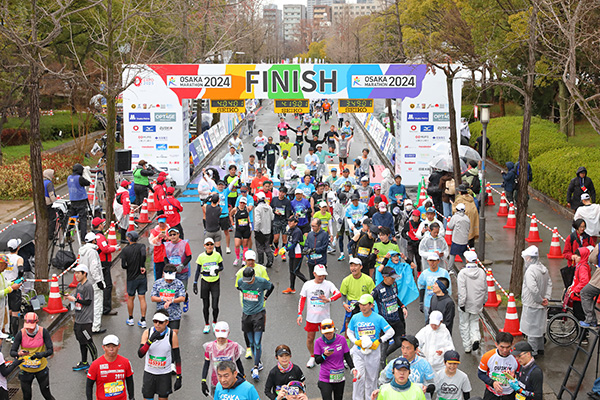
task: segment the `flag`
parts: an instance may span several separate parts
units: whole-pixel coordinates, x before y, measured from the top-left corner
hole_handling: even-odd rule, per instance
[[[399,276],[396,282],[398,290],[398,297],[404,305],[408,305],[419,297],[419,292],[413,276],[412,268],[407,264],[403,262],[396,264],[389,262],[386,266],[391,266]],[[375,273],[375,280],[377,286],[384,280],[381,274],[376,268]]]

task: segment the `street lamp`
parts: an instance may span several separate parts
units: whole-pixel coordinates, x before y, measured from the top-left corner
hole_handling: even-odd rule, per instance
[[[479,194],[479,230],[478,253],[479,260],[485,261],[485,241],[486,237],[485,214],[486,172],[486,156],[487,134],[487,126],[490,120],[490,108],[491,104],[479,104],[479,118],[483,128],[482,130],[481,153],[482,157],[481,170],[482,175],[481,178],[481,190]]]

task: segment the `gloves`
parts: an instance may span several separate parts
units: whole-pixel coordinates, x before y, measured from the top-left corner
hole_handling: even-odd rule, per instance
[[[465,306],[460,306],[462,307],[459,307],[462,312],[466,312],[465,309],[466,311]]]
[[[208,397],[209,393],[209,389],[206,380],[203,379],[202,382],[202,392],[204,395],[204,396]]]
[[[97,282],[97,286],[100,290],[104,290],[105,286],[103,282],[99,281],[101,282]]]
[[[156,331],[154,331],[154,332],[149,339],[148,341],[151,345],[154,342],[163,338],[163,336],[160,332]]]
[[[421,303],[419,305],[419,311],[422,313],[424,313],[424,305],[425,304]]]
[[[182,386],[182,375],[177,375],[177,377],[174,386],[174,391],[175,391],[179,390]]]
[[[32,360],[40,359],[44,357],[43,356],[41,352],[37,352],[33,354],[30,358]]]
[[[362,342],[359,338],[359,340],[356,340],[355,345],[361,348],[362,348]]]
[[[377,340],[373,342],[372,346],[370,347],[372,350],[376,350],[379,346],[381,343],[381,342],[378,338]]]
[[[521,388],[517,380],[515,379],[508,381],[509,386],[516,392],[520,390]]]
[[[198,295],[198,284],[195,282],[194,281],[193,288],[193,293],[196,295]]]

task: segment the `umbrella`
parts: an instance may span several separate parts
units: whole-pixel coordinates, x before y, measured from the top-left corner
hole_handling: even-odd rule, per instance
[[[459,145],[458,147],[459,157],[468,159],[469,160],[480,161],[481,157],[478,152],[469,146]],[[450,148],[449,143],[442,142],[432,146],[432,150],[441,153],[446,154],[450,154]]]
[[[435,157],[429,162],[429,166],[440,170],[452,172],[453,170],[453,166],[452,159],[451,155],[447,154],[442,154]],[[461,171],[466,170],[466,165],[464,161],[460,160],[460,165]]]
[[[6,230],[0,233],[0,251],[7,251],[8,249],[7,243],[11,239],[21,239],[21,248],[34,240],[35,234],[36,225],[32,222],[28,221],[23,221],[17,224],[8,226]]]

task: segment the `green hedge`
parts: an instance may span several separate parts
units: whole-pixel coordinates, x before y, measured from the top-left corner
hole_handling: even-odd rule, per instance
[[[41,115],[40,126],[40,130],[42,141],[53,140],[59,138],[59,132],[63,131],[63,137],[70,136],[73,129],[78,132],[80,120],[82,125],[86,123],[86,121],[90,123],[89,131],[92,132],[103,128],[100,123],[91,116],[86,113],[80,113],[72,115],[67,111],[57,111],[54,115],[50,116],[46,115]],[[11,117],[3,126],[2,138],[4,138],[10,133],[11,137],[13,132],[24,129],[29,132],[29,118],[17,118]],[[23,135],[25,144],[27,141],[27,135]]]
[[[520,140],[520,131],[522,127],[522,117],[518,116],[510,116],[512,117],[493,118],[488,125],[487,134],[491,144],[490,148],[488,152],[489,156],[502,165],[509,161],[516,162],[519,156]],[[567,147],[569,146],[564,136],[558,130],[557,126],[551,122],[535,116],[532,120],[530,139],[529,159],[532,160],[541,155],[549,151]],[[470,124],[471,134],[471,143],[474,144],[477,137],[481,135],[482,124],[478,122]]]

